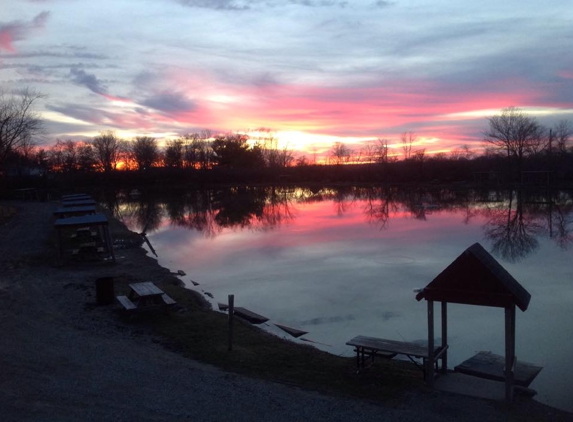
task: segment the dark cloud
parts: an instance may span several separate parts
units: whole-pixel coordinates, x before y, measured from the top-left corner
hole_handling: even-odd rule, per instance
[[[81,121],[83,121],[98,125],[103,124],[105,120],[108,116],[108,113],[97,108],[85,106],[78,105],[76,104],[72,105],[70,104],[62,106],[52,105],[48,104],[46,108],[51,111],[54,111]]]
[[[147,129],[150,125],[149,119],[145,118],[138,114],[130,110],[123,110],[116,112],[103,109],[97,107],[83,106],[75,104],[52,105],[48,104],[46,108],[51,111],[54,111],[83,122],[98,126],[103,126],[116,129],[132,129],[137,128],[143,130]],[[82,131],[86,130],[87,126],[83,125]]]
[[[108,59],[109,57],[105,55],[86,52],[80,52],[76,51],[69,53],[65,53],[49,51],[37,51],[26,53],[14,53],[6,57],[17,59],[38,58],[46,57],[53,58],[64,58],[87,59],[92,59],[97,60]]]
[[[192,101],[188,99],[183,95],[177,93],[163,92],[152,96],[140,103],[143,105],[161,111],[170,113],[177,112],[185,112],[194,111],[196,108],[196,104]]]
[[[383,8],[387,7],[392,6],[396,3],[391,1],[377,0],[374,4],[376,7]]]
[[[67,139],[73,137],[73,141],[86,140],[91,139],[87,136],[78,134],[86,131],[86,125],[82,124],[76,123],[61,122],[47,119],[45,119],[43,123],[48,134],[50,138],[54,141],[59,138],[62,139]]]
[[[247,10],[251,8],[252,1],[223,0],[179,0],[177,1],[185,6],[201,8],[206,8],[218,10]]]
[[[11,52],[15,52],[15,49],[13,45],[14,42],[27,38],[31,32],[44,27],[49,16],[49,12],[45,11],[39,14],[29,22],[14,21],[0,25],[0,51],[5,50]]]
[[[334,0],[290,0],[286,1],[250,0],[176,0],[181,4],[185,6],[191,7],[206,8],[218,10],[248,10],[258,7],[256,6],[273,7],[282,6],[286,4],[298,5],[308,7],[344,7],[349,6],[350,3],[346,1]],[[388,5],[392,4],[391,2],[379,1],[375,4],[379,7],[382,5]]]
[[[322,0],[290,0],[289,3],[292,4],[305,6],[310,7],[344,7],[348,6],[348,2],[344,1]]]
[[[103,95],[107,95],[107,87],[93,74],[89,74],[82,69],[73,66],[70,70],[70,74],[72,81],[79,85],[85,86],[93,92],[97,94]]]

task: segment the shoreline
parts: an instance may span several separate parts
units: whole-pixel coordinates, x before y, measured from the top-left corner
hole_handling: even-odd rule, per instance
[[[176,413],[191,414],[198,411],[196,402],[190,406],[188,393],[174,390],[173,381],[180,378],[179,372],[217,378],[212,387],[220,386],[227,392],[229,378],[235,383],[253,385],[264,390],[278,389],[277,399],[293,394],[286,385],[295,385],[297,393],[332,406],[330,400],[361,403],[373,416],[362,415],[361,420],[374,420],[382,414],[413,421],[422,420],[487,420],[573,420],[573,415],[531,400],[521,400],[510,409],[504,404],[426,390],[405,364],[383,364],[381,374],[375,371],[359,381],[372,383],[362,389],[344,390],[345,384],[354,382],[353,359],[336,357],[309,346],[302,346],[242,323],[235,324],[240,339],[232,356],[226,350],[226,332],[214,331],[226,324],[227,315],[204,308],[206,301],[199,292],[188,289],[171,270],[163,267],[139,245],[140,236],[131,232],[118,220],[110,219],[112,239],[126,239],[127,248],[115,250],[119,261],[116,265],[74,263],[60,267],[53,267],[55,252],[51,213],[57,203],[11,202],[18,213],[0,227],[2,247],[0,298],[4,316],[0,328],[14,343],[0,351],[3,368],[7,368],[3,388],[0,414],[26,416],[18,420],[44,420],[53,407],[64,415],[58,420],[92,420],[81,417],[87,398],[97,398],[109,405],[110,411],[96,405],[98,420],[115,420],[118,407],[130,417],[140,416],[142,420],[161,420],[137,409],[136,402],[146,409],[148,397],[137,393],[158,388],[157,382],[173,396],[169,400],[182,401]],[[110,306],[96,306],[94,282],[97,277],[114,276],[116,294],[121,294],[130,282],[152,279],[180,304],[178,310],[165,317],[126,321]],[[259,413],[251,414],[247,420],[260,420],[273,405],[263,402]],[[204,420],[222,420],[226,418],[205,419],[205,412],[213,406],[221,406],[218,395],[208,407],[200,406]],[[138,399],[122,405],[111,396],[123,403],[126,389]],[[179,380],[176,387],[197,388],[195,383]],[[178,416],[158,403],[156,409],[161,408],[174,421]],[[134,380],[130,373],[123,373],[126,366],[140,375]],[[289,375],[293,372],[304,381],[310,375],[317,378],[301,382]],[[346,414],[338,408],[331,421]],[[317,399],[315,391],[333,396]],[[166,381],[157,381],[163,372],[168,375]],[[402,385],[390,384],[389,379],[402,381]],[[311,409],[292,410],[289,406],[289,412],[307,412]],[[277,348],[290,350],[276,356]],[[79,381],[95,384],[93,389]],[[147,379],[146,370],[156,375]],[[52,394],[54,385],[63,387]],[[107,391],[101,386],[115,386]],[[290,360],[292,354],[298,354],[295,360]],[[321,403],[309,407],[321,408]],[[228,372],[207,365],[212,364]]]

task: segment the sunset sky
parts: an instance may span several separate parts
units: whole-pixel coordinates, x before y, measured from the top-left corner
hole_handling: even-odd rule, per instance
[[[356,0],[0,0],[0,90],[9,91],[30,86],[48,95],[37,107],[47,121],[44,145],[59,139],[81,140],[109,129],[128,139],[137,135],[150,135],[164,139],[209,128],[213,132],[246,131],[261,127],[269,128],[293,149],[320,152],[328,149],[334,141],[344,141],[353,149],[364,141],[385,137],[398,144],[401,132],[412,131],[418,135],[418,147],[431,152],[445,151],[465,144],[480,149],[487,117],[510,105],[522,107],[548,126],[562,119],[573,119],[573,2],[566,0],[530,1],[496,1]]]

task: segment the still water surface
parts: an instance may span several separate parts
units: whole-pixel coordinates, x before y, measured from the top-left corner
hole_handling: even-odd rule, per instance
[[[545,367],[531,386],[538,391],[538,400],[573,412],[573,264],[573,197],[571,193],[439,191],[346,188],[342,190],[314,189],[233,188],[213,191],[195,191],[169,198],[142,194],[135,198],[126,197],[118,206],[118,214],[132,231],[146,232],[162,266],[187,273],[183,280],[189,288],[214,295],[213,303],[226,302],[229,294],[235,294],[235,305],[245,307],[271,319],[265,329],[282,336],[288,336],[271,323],[279,323],[308,331],[307,339],[314,341],[318,348],[336,354],[352,356],[352,348],[344,344],[355,335],[424,342],[427,337],[426,304],[415,300],[414,290],[425,286],[470,245],[478,241],[531,293],[532,298],[527,312],[517,311],[516,352],[517,358]],[[504,314],[503,309],[451,304],[449,310],[450,368],[482,350],[504,355]],[[438,310],[436,329],[439,336],[439,314]]]

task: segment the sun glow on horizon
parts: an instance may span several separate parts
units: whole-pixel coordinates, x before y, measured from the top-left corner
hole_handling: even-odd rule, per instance
[[[279,140],[279,145],[298,151],[309,153],[323,153],[329,151],[336,142],[341,142],[350,146],[359,144],[368,141],[372,141],[373,137],[345,137],[333,135],[317,134],[299,131],[290,130],[288,131],[280,131],[275,134]]]

